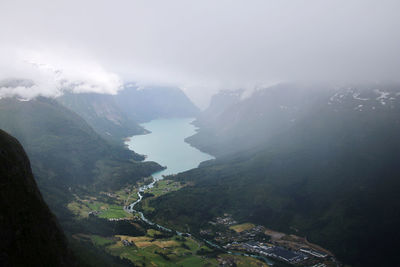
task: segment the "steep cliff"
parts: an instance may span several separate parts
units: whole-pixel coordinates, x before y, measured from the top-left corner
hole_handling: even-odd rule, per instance
[[[50,211],[43,199],[34,179],[31,169],[29,160],[24,150],[17,140],[0,129],[0,132],[0,235],[0,266],[74,266],[76,265],[71,254],[68,249],[66,238],[61,230],[55,217]]]

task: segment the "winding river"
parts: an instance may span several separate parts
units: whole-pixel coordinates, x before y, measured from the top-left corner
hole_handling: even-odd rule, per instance
[[[175,119],[163,119],[153,120],[147,123],[141,125],[152,133],[144,135],[139,135],[131,137],[126,143],[129,149],[133,150],[137,153],[146,155],[146,161],[154,161],[167,168],[152,175],[153,181],[146,185],[141,186],[138,191],[138,199],[134,202],[124,208],[128,212],[136,212],[144,222],[157,227],[162,230],[170,232],[175,232],[179,235],[183,234],[175,230],[164,227],[149,220],[145,217],[143,213],[134,209],[137,204],[142,201],[144,192],[148,189],[153,187],[156,182],[163,179],[164,175],[176,174],[197,167],[203,161],[215,158],[208,154],[204,153],[185,142],[184,139],[196,133],[196,127],[191,124],[193,118],[179,118]],[[257,255],[252,255],[228,251],[218,245],[204,239],[203,241],[212,246],[231,254],[238,255],[249,256],[261,259],[267,262],[268,264],[273,265],[273,261]],[[187,235],[192,235],[189,233],[184,233]]]
[[[134,207],[142,200],[144,191],[153,187],[157,181],[163,179],[164,175],[176,174],[197,167],[203,161],[215,158],[208,154],[204,153],[185,142],[184,139],[196,133],[196,127],[192,124],[193,118],[177,118],[173,119],[161,119],[153,120],[147,123],[141,125],[150,132],[149,134],[133,136],[126,143],[129,149],[133,150],[137,153],[146,155],[146,161],[154,161],[167,168],[152,175],[153,181],[149,184],[145,185],[139,188],[138,193],[138,199],[125,208],[128,212],[135,212]],[[152,225],[156,224],[147,219],[141,212],[138,212],[142,220]],[[163,230],[173,231],[160,225],[156,225]]]

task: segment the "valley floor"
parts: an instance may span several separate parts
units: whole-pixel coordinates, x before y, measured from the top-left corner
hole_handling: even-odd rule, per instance
[[[140,214],[127,212],[126,207],[137,200],[140,187],[151,182],[151,178],[147,178],[136,184],[113,192],[101,192],[96,195],[75,196],[75,200],[69,203],[68,208],[75,214],[78,219],[93,218],[105,219],[112,222],[125,221],[145,234],[136,236],[120,234],[106,236],[93,234],[89,235],[77,233],[72,237],[81,242],[88,242],[111,255],[126,259],[139,266],[268,266],[267,262],[273,263],[269,258],[274,260],[276,266],[294,265],[299,266],[335,266],[339,265],[331,253],[316,245],[308,243],[306,239],[293,235],[288,235],[268,229],[262,226],[249,223],[238,223],[228,214],[224,214],[209,223],[209,228],[201,229],[198,237],[173,231],[164,231],[155,225],[140,224]],[[149,200],[180,189],[188,185],[174,180],[172,175],[166,179],[157,181],[154,186],[142,192],[143,196],[142,207],[143,211],[152,211],[153,207],[149,206]]]

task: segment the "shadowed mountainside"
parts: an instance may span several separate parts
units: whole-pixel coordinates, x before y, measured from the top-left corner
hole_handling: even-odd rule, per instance
[[[17,140],[0,129],[0,207],[1,211],[0,220],[0,266],[77,266],[67,246],[67,242],[65,237],[61,230],[55,217],[50,211],[43,199],[35,182],[30,166],[29,160],[24,150]]]
[[[170,225],[178,225],[184,230],[198,231],[216,217],[225,212],[233,214],[234,218],[242,222],[249,221],[286,232],[306,236],[311,241],[330,249],[343,261],[358,266],[389,266],[396,262],[396,243],[399,238],[398,227],[400,220],[399,192],[400,188],[398,161],[400,157],[400,96],[398,87],[386,87],[378,89],[373,88],[345,88],[322,92],[297,103],[315,103],[304,105],[301,110],[298,106],[283,105],[289,103],[285,97],[289,91],[283,91],[280,98],[276,98],[272,106],[265,108],[277,116],[266,115],[256,123],[265,123],[262,127],[276,134],[265,136],[264,143],[259,143],[259,147],[221,157],[216,160],[203,163],[200,167],[178,175],[176,179],[190,182],[194,184],[149,202],[156,210],[148,214],[151,218]],[[239,131],[233,120],[221,121],[221,128],[227,125]],[[250,113],[253,117],[246,121],[238,121],[241,125],[251,122],[258,113]],[[229,137],[242,138],[229,130]],[[258,112],[261,107],[252,106]]]
[[[54,100],[40,97],[29,101],[22,101],[12,98],[0,99],[0,127],[15,136],[23,144],[32,163],[32,168],[39,186],[46,200],[54,212],[59,216],[58,211],[65,209],[65,204],[71,196],[71,188],[79,187],[114,188],[122,186],[128,182],[134,183],[140,178],[145,177],[158,170],[163,169],[155,162],[141,162],[143,157],[117,145],[110,144],[102,138],[80,117]]]

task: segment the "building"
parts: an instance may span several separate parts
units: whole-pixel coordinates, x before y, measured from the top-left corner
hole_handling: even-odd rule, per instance
[[[315,257],[321,258],[325,258],[329,255],[328,254],[323,252],[312,249],[306,248],[301,248],[300,251],[306,253]]]

